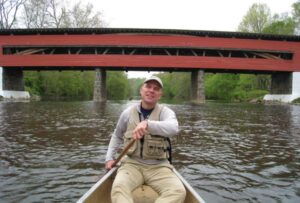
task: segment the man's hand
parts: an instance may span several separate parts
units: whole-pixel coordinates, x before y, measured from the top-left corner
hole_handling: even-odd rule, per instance
[[[138,140],[136,139],[141,139],[147,131],[148,124],[147,120],[143,120],[145,121],[140,122],[137,126],[133,131],[133,139]]]
[[[105,163],[105,167],[107,170],[111,170],[113,166],[113,165],[115,162],[115,160],[110,160]]]

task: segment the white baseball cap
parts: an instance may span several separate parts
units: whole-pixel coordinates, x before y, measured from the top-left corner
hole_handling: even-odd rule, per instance
[[[147,79],[143,82],[146,83],[150,81],[154,81],[153,80],[159,83],[162,89],[163,87],[163,83],[159,77],[155,76],[150,76],[149,78],[145,78]]]

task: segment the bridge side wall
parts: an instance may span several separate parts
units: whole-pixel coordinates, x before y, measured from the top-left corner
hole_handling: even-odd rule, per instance
[[[30,97],[29,93],[25,91],[24,84],[23,75],[23,71],[17,68],[10,68],[8,69],[0,67],[0,96],[6,99],[29,99]]]
[[[204,71],[202,70],[191,71],[191,98],[193,103],[197,103],[200,104],[205,103],[205,93],[204,76]]]

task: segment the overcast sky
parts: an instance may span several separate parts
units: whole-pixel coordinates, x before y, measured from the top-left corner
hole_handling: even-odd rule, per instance
[[[297,0],[87,0],[93,4],[95,10],[100,11],[103,15],[103,20],[107,23],[107,27],[120,28],[149,28],[172,29],[204,30],[227,31],[236,31],[239,24],[242,21],[243,17],[254,3],[264,3],[268,5],[271,11],[272,15],[276,13],[280,14],[290,12],[292,11],[292,4]],[[146,76],[145,72],[140,72],[140,74],[129,72],[129,77],[133,77]]]

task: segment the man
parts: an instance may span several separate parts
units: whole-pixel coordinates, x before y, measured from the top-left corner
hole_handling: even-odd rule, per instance
[[[133,202],[132,195],[132,191],[139,186],[143,184],[151,186],[159,195],[155,203],[183,202],[186,194],[185,188],[177,176],[172,172],[172,166],[168,160],[170,155],[168,152],[169,145],[167,139],[178,133],[178,122],[175,113],[167,107],[159,105],[158,102],[162,95],[163,84],[160,78],[153,76],[145,80],[140,90],[141,98],[141,102],[137,105],[132,106],[123,111],[119,119],[115,130],[110,141],[106,157],[106,169],[111,169],[114,163],[114,156],[122,143],[127,144],[132,139],[136,140],[134,144],[129,150],[125,159],[118,170],[116,177],[114,181],[111,194],[113,203],[122,203]]]

